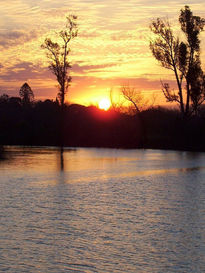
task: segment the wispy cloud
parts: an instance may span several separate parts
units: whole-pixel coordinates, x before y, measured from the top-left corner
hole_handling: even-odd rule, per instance
[[[32,40],[35,40],[38,36],[36,31],[34,30],[33,30],[29,32],[21,31],[17,30],[19,31],[12,30],[14,31],[7,31],[9,32],[4,31],[0,31],[0,46],[4,48],[6,48],[21,45]]]

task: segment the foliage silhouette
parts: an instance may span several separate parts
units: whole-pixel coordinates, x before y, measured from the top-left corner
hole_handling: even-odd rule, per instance
[[[59,99],[61,106],[63,106],[64,105],[65,97],[69,84],[71,81],[71,77],[69,74],[69,70],[71,67],[71,65],[68,59],[70,52],[69,44],[71,40],[77,36],[77,16],[73,15],[71,15],[67,17],[67,19],[66,30],[63,30],[58,33],[58,38],[59,40],[59,37],[61,42],[53,42],[50,38],[46,38],[44,42],[41,47],[47,51],[47,58],[49,59],[50,63],[49,68],[51,71],[56,77],[59,87],[58,99]]]
[[[29,105],[32,101],[33,103],[34,98],[34,94],[30,86],[26,83],[24,83],[21,87],[19,91],[19,94],[22,101],[24,105]]]
[[[199,108],[205,99],[205,77],[201,67],[200,56],[200,45],[199,34],[203,29],[205,24],[205,20],[198,16],[194,16],[188,5],[186,6],[181,11],[179,18],[181,28],[185,35],[186,41],[180,41],[178,37],[175,37],[168,21],[163,20],[159,18],[157,20],[153,21],[150,27],[151,30],[155,35],[157,39],[150,41],[150,48],[154,56],[164,68],[172,70],[174,73],[178,89],[177,93],[170,89],[169,83],[162,83],[162,90],[167,101],[172,102],[176,102],[180,105],[180,110],[183,116],[189,116],[193,113],[197,114]],[[186,90],[184,95],[183,88]]]
[[[181,116],[179,111],[157,107],[148,109],[140,112],[140,117],[140,120],[138,115],[130,115],[112,110],[104,111],[92,106],[87,107],[75,104],[69,105],[65,105],[65,115],[64,142],[65,146],[74,147],[102,147],[125,148],[152,148],[169,149],[205,151],[205,108],[202,107],[198,116],[192,117],[188,120],[184,120]],[[61,138],[59,132],[61,113],[61,107],[58,102],[50,100],[40,101],[35,101],[30,108],[21,103],[21,98],[9,97],[5,100],[5,96],[0,96],[0,145],[35,145],[58,146],[61,144]],[[144,128],[142,128],[141,123],[142,118]],[[146,138],[143,136],[146,132]]]
[[[203,29],[205,24],[205,20],[198,16],[194,16],[192,12],[188,6],[185,6],[185,8],[181,10],[181,15],[180,13],[179,21],[181,25],[181,28],[184,33],[186,37],[187,41],[186,43],[181,42],[180,53],[180,61],[181,69],[186,79],[187,98],[186,109],[186,113],[189,114],[189,96],[191,97],[192,105],[192,111],[197,114],[200,105],[204,102],[205,98],[205,76],[203,72],[201,67],[200,54],[200,45],[199,34]]]

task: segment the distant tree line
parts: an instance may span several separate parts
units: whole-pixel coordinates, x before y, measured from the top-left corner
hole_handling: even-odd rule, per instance
[[[64,104],[64,111],[65,117],[63,131],[61,136],[61,105],[58,100],[33,100],[25,103],[24,97],[10,97],[5,94],[0,97],[0,145],[31,145],[60,146],[63,138],[64,146],[79,147],[101,147],[124,148],[143,148],[166,149],[188,150],[205,151],[205,107],[200,108],[200,112],[197,116],[193,116],[186,120],[182,117],[180,111],[161,107],[151,107],[141,111],[139,119],[139,113],[123,113],[115,107],[107,111],[101,110],[94,106],[85,106],[74,104]]]
[[[61,105],[58,100],[54,101],[50,100],[38,101],[32,101],[32,103],[25,104],[23,98],[17,97],[10,97],[5,94],[0,97],[0,144],[5,145],[45,145],[60,146],[62,141],[61,128]],[[123,147],[127,148],[140,146],[140,133],[136,128],[137,125],[133,117],[125,114],[121,114],[113,110],[108,111],[108,112],[101,110],[94,106],[85,107],[85,106],[74,104],[70,105],[66,104],[64,106],[64,115],[65,115],[63,131],[63,137],[64,145],[68,146],[119,147]]]

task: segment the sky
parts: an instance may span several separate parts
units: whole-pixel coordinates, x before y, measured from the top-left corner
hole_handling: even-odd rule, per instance
[[[57,32],[64,28],[67,15],[72,14],[78,15],[78,36],[70,44],[71,52],[69,57],[72,64],[71,74],[72,82],[65,99],[69,102],[88,105],[98,103],[100,99],[108,97],[112,88],[117,100],[117,93],[122,85],[130,85],[141,91],[145,96],[157,98],[157,102],[164,104],[161,88],[160,80],[174,82],[174,77],[168,70],[161,68],[150,52],[149,43],[151,36],[149,26],[152,20],[158,17],[169,19],[176,33],[179,33],[178,17],[181,9],[185,5],[189,5],[194,14],[205,18],[205,9],[204,0],[184,1],[176,1],[170,0],[164,1],[134,0],[18,0],[0,1],[1,16],[0,21],[0,95],[6,93],[11,96],[18,96],[20,87],[27,81],[34,93],[36,99],[55,99],[58,91],[56,79],[48,69],[48,62],[45,52],[41,47],[46,37],[51,37],[54,41]],[[203,68],[205,57],[205,36],[204,31],[201,35],[202,60]]]

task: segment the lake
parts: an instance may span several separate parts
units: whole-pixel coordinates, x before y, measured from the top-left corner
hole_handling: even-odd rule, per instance
[[[46,272],[51,273],[70,272],[87,273],[94,272],[173,273],[187,272],[200,273],[205,272],[205,153],[180,152],[176,151],[103,149],[87,148],[65,149],[63,153],[56,147],[33,147],[7,147],[4,156],[0,163],[0,272]]]

